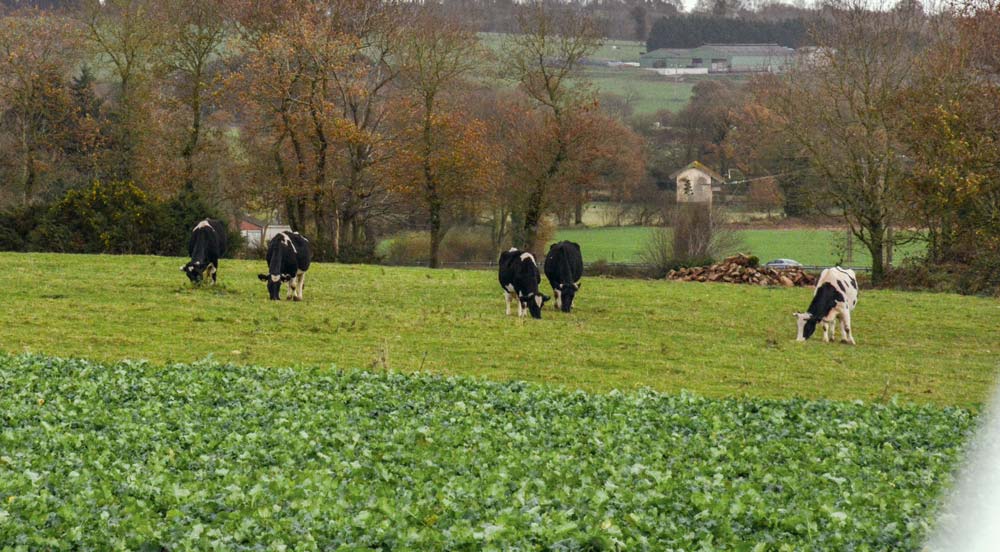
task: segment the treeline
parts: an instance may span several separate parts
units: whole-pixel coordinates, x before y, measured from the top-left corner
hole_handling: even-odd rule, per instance
[[[728,142],[746,173],[812,181],[805,194],[810,208],[838,216],[872,255],[872,279],[878,282],[900,276],[920,287],[951,286],[970,293],[995,293],[1000,287],[1000,122],[995,106],[1000,105],[1000,62],[995,47],[1000,36],[1000,7],[976,4],[928,18],[916,3],[902,2],[893,9],[875,13],[859,0],[828,12],[830,21],[817,35],[819,48],[789,73],[755,78],[746,102],[735,110]],[[925,242],[928,254],[915,265],[893,274],[895,246],[912,241]]]
[[[773,21],[753,19],[733,18],[702,14],[693,14],[658,19],[653,24],[646,42],[648,52],[661,48],[693,48],[709,43],[773,43],[792,48],[797,48],[809,44],[809,22],[803,18],[796,18]]]
[[[71,241],[86,229],[63,224],[52,210],[100,182],[116,182],[156,204],[200,200],[234,224],[243,213],[279,219],[311,237],[319,260],[369,261],[382,238],[404,229],[428,231],[431,264],[436,266],[441,240],[451,226],[474,224],[490,227],[494,249],[538,246],[545,217],[581,205],[591,193],[626,198],[644,174],[641,141],[623,123],[599,111],[592,92],[571,84],[585,58],[598,47],[602,29],[589,15],[535,4],[517,7],[518,32],[497,55],[481,46],[474,30],[435,5],[377,0],[274,1],[228,0],[83,0],[70,11],[21,10],[0,17],[0,127],[0,209],[12,210],[21,241],[6,240],[8,247],[117,252],[177,252],[164,240],[118,245],[82,238],[80,244],[59,246],[57,235]],[[483,67],[497,67],[518,87],[501,91],[482,83]],[[188,222],[143,211],[135,217],[160,221],[144,229],[175,223],[189,231]],[[45,212],[30,230],[23,221],[28,212]],[[114,219],[95,215],[95,221],[111,225]]]

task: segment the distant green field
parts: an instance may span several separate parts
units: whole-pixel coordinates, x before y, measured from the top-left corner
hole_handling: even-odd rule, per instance
[[[634,95],[633,108],[636,114],[653,113],[660,110],[678,111],[687,105],[690,100],[694,83],[689,80],[682,82],[640,69],[626,67],[618,68],[590,66],[582,73],[599,92],[626,96],[630,94]]]
[[[844,233],[835,231],[799,229],[789,230],[749,230],[738,232],[744,245],[728,253],[743,252],[758,256],[763,263],[778,258],[790,258],[806,265],[824,266],[837,264],[862,267],[870,266],[870,254],[855,240],[853,259],[849,264],[844,253],[846,239]],[[556,240],[571,240],[579,243],[587,260],[603,259],[612,262],[640,262],[653,229],[644,227],[604,227],[581,229],[560,229],[556,235]],[[896,254],[898,260],[910,255],[920,254],[921,246],[914,244],[902,247]]]
[[[600,65],[588,65],[583,68],[582,76],[593,85],[594,90],[601,93],[615,94],[624,96],[630,93],[634,95],[633,109],[636,114],[652,113],[661,110],[678,111],[688,104],[696,79],[688,78],[682,82],[674,78],[667,78],[645,70],[632,67],[613,68]],[[600,62],[611,61],[636,62],[645,48],[643,43],[634,41],[608,40],[591,56],[592,60]],[[482,43],[490,50],[499,53],[507,35],[500,33],[479,33]]]
[[[639,62],[641,54],[646,51],[646,46],[643,42],[623,40],[615,40],[609,39],[604,41],[591,57],[595,59],[625,62]]]
[[[178,269],[184,260],[170,257],[2,253],[6,289],[0,313],[0,350],[80,357],[111,362],[124,358],[147,359],[159,364],[205,359],[244,364],[386,369],[480,376],[498,380],[520,379],[594,391],[648,387],[666,391],[687,389],[709,396],[797,397],[880,400],[897,395],[913,401],[969,405],[984,401],[994,384],[1000,357],[1000,325],[984,323],[1000,315],[997,300],[944,294],[865,291],[852,320],[858,347],[812,341],[796,344],[792,311],[807,308],[813,290],[586,277],[571,314],[555,312],[547,304],[541,321],[504,316],[504,299],[493,271],[437,270],[315,263],[305,277],[305,302],[268,302],[265,287],[255,276],[265,267],[263,261],[222,261],[219,287],[192,287]]]

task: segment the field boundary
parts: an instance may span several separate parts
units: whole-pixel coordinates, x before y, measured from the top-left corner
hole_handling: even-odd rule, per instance
[[[497,268],[497,261],[465,261],[463,262],[441,262],[439,268],[451,269],[484,270]],[[595,265],[614,269],[631,270],[648,270],[655,267],[648,263],[638,263],[595,261],[584,263],[585,269],[591,268]],[[429,261],[418,261],[408,263],[380,263],[379,266],[407,267],[412,268],[429,268]],[[800,267],[803,271],[819,273],[828,268],[833,268],[838,265],[823,266],[819,265],[804,265]],[[858,272],[871,272],[871,267],[845,266],[840,267]]]

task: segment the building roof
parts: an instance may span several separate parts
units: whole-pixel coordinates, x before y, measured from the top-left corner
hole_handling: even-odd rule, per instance
[[[757,57],[787,57],[795,54],[795,50],[774,43],[760,44],[730,44],[710,43],[694,48],[660,48],[642,55],[641,58],[654,59],[698,57],[712,57],[727,58],[737,56],[744,57],[748,56]]]
[[[725,182],[725,178],[710,168],[696,160],[690,163],[686,166],[669,175],[669,178],[674,179],[686,170],[695,169],[700,171],[707,175],[712,179],[721,183]]]
[[[731,56],[787,56],[795,54],[795,49],[784,47],[774,43],[760,44],[722,44],[714,43],[712,44],[705,44],[702,48],[708,48],[721,53]]]

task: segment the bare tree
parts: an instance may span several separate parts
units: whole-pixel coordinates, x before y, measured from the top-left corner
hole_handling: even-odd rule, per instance
[[[899,93],[913,79],[916,57],[923,44],[923,17],[908,11],[873,11],[867,2],[849,0],[829,10],[831,21],[817,33],[818,48],[794,70],[757,88],[757,101],[765,106],[760,122],[794,145],[798,152],[821,177],[820,185],[811,190],[820,203],[834,206],[853,234],[872,254],[872,279],[877,282],[883,278],[893,243],[892,229],[901,223],[904,217],[906,160],[898,138],[901,121],[895,108]]]
[[[163,30],[156,12],[157,3],[151,0],[81,0],[78,14],[83,26],[83,37],[101,62],[109,66],[116,82],[118,99],[118,136],[116,141],[121,151],[117,171],[119,177],[130,178],[135,174],[136,166],[137,135],[140,131],[142,110],[145,101],[142,96],[158,61],[163,35]]]
[[[202,137],[206,95],[211,92],[212,85],[219,75],[213,75],[210,70],[210,63],[221,54],[220,50],[226,38],[227,22],[225,18],[225,9],[220,0],[171,0],[162,4],[162,21],[167,33],[163,42],[164,50],[162,60],[178,81],[180,103],[187,109],[190,121],[186,129],[186,134],[180,154],[184,162],[183,177],[185,188],[190,191],[195,188],[195,158]]]

